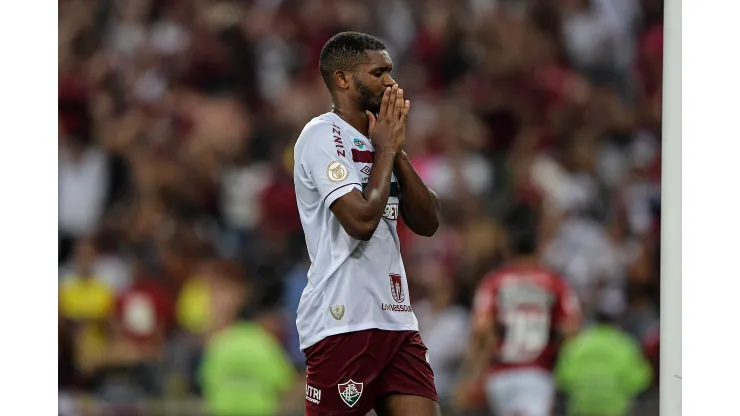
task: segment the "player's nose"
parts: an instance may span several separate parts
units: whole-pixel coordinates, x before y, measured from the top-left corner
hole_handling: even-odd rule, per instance
[[[383,86],[387,88],[388,87],[393,87],[395,84],[396,86],[396,82],[390,75],[386,75],[383,80]]]

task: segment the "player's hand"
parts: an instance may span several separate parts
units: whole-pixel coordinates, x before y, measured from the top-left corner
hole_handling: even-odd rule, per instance
[[[463,380],[458,383],[453,392],[452,401],[453,410],[458,414],[466,414],[478,408],[485,400],[485,394],[482,389],[482,386],[479,380]]]
[[[453,393],[452,402],[452,407],[454,411],[458,414],[464,414],[468,412],[473,408],[471,398],[470,390],[471,384],[466,382],[461,382],[455,389]]]
[[[410,109],[410,101],[403,99],[403,91],[397,84],[392,87],[386,89],[382,98],[380,111],[377,117],[370,112],[366,112],[369,123],[369,134],[374,146],[380,151],[391,151],[395,153],[399,152],[402,148],[405,141],[405,125]]]

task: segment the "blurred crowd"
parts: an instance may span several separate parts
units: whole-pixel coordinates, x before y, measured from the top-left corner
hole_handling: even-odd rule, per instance
[[[456,369],[465,351],[470,300],[480,278],[509,258],[503,214],[513,205],[527,204],[538,210],[541,258],[573,285],[588,317],[601,312],[617,318],[624,331],[645,345],[645,354],[657,363],[656,329],[658,324],[662,52],[662,0],[59,0],[59,364],[60,414],[77,414],[99,402],[136,412],[135,405],[148,402],[161,404],[139,414],[201,414],[203,396],[211,413],[240,401],[252,403],[242,414],[301,413],[303,402],[303,356],[296,345],[295,311],[309,266],[292,184],[293,144],[306,121],[330,109],[329,96],[318,72],[319,50],[332,35],[343,30],[366,31],[384,40],[394,61],[393,74],[412,103],[405,147],[419,173],[443,200],[444,221],[434,238],[416,237],[401,226],[402,250],[422,336],[429,350],[442,398],[454,389]]]

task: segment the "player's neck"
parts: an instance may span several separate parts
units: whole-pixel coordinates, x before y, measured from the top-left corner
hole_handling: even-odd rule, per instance
[[[353,109],[348,109],[348,107],[337,104],[332,105],[332,112],[336,114],[351,126],[361,133],[366,137],[368,137],[368,118],[364,111]]]
[[[515,266],[526,267],[537,266],[540,262],[538,256],[534,255],[523,255],[514,258],[510,261],[510,265]]]

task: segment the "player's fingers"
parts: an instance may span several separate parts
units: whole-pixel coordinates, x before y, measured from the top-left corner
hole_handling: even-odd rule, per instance
[[[372,132],[374,129],[376,123],[376,119],[375,115],[371,112],[370,111],[366,111],[366,114],[368,118],[369,126],[369,132]]]
[[[378,117],[383,117],[386,115],[389,103],[391,91],[391,87],[389,87],[385,89],[385,90],[381,100],[380,113],[379,111]]]
[[[401,122],[404,123],[406,122],[410,111],[410,100],[405,100],[403,107],[401,111]]]
[[[394,84],[391,88],[389,92],[389,99],[388,104],[387,111],[384,115],[385,117],[392,118],[395,111],[397,91],[398,91],[398,84]]]
[[[403,91],[404,90],[399,88],[396,94],[395,101],[394,112],[393,116],[395,121],[396,120],[400,120],[401,118],[401,114],[404,107]]]

